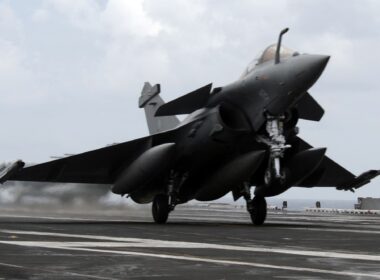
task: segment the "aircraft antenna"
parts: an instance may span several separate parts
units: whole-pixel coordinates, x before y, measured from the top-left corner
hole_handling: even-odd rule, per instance
[[[289,28],[286,28],[282,30],[279,35],[276,51],[275,58],[275,64],[278,64],[280,61],[280,53],[282,37],[287,31],[288,33]]]

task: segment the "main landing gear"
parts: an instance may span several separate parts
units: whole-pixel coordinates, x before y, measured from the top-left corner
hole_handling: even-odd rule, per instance
[[[180,202],[178,195],[179,190],[182,185],[187,178],[187,173],[176,173],[173,171],[171,171],[168,181],[167,190],[167,194],[157,194],[154,198],[152,205],[152,213],[154,221],[158,224],[162,224],[166,223],[170,212],[174,210],[175,206]]]
[[[158,224],[162,224],[166,223],[167,220],[169,215],[170,210],[169,201],[169,196],[162,194],[158,194],[160,195],[156,195],[153,201],[152,208],[152,213],[154,221]]]
[[[253,224],[256,225],[260,225],[264,224],[266,218],[267,212],[267,204],[265,198],[260,196],[256,196],[248,203],[247,201],[247,209],[250,214],[251,219]]]
[[[267,204],[265,198],[261,196],[255,196],[252,200],[251,197],[250,188],[248,182],[246,185],[245,183],[243,195],[245,200],[246,200],[247,210],[249,213],[253,224],[258,226],[263,224],[265,221],[267,213]]]

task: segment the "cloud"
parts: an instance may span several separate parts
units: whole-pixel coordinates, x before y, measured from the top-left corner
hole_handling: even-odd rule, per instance
[[[165,28],[160,22],[150,17],[144,8],[143,4],[144,4],[143,0],[135,0],[131,1],[119,0],[110,0],[101,15],[101,19],[104,23],[106,30],[115,37],[130,35],[137,36],[135,37],[155,36],[159,35]]]
[[[211,82],[216,86],[223,86],[235,80],[258,52],[277,40],[278,32],[287,25],[292,29],[284,38],[284,44],[301,52],[328,54],[332,56],[324,74],[310,92],[327,111],[321,123],[301,123],[301,135],[317,146],[328,146],[330,156],[356,172],[378,167],[380,163],[373,150],[380,140],[380,119],[376,116],[380,102],[377,69],[380,59],[377,51],[380,47],[380,20],[377,13],[380,7],[379,1],[345,1],[343,13],[342,4],[330,1],[272,0],[268,1],[164,0],[111,0],[107,1],[89,0],[44,0],[27,3],[16,1],[0,1],[0,119],[5,120],[1,125],[7,136],[1,138],[0,151],[4,161],[20,157],[32,162],[46,160],[51,155],[83,151],[145,135],[147,131],[143,112],[137,108],[137,99],[144,82],[161,83],[163,99],[171,99]]]
[[[115,38],[122,36],[127,36],[131,35],[137,37],[156,36],[166,28],[161,23],[148,15],[145,9],[143,0],[108,0],[104,6],[97,1],[87,0],[76,1],[74,0],[49,0],[45,2],[59,13],[69,19],[70,23],[82,29],[89,31],[98,31],[103,32]]]
[[[27,49],[27,42],[25,26],[21,18],[19,18],[8,1],[0,2],[0,90],[1,105],[13,105],[19,102],[27,102],[34,103],[36,99],[43,98],[44,94],[44,86],[38,83],[38,78],[33,67],[34,55],[29,53]]]
[[[36,22],[42,23],[46,22],[49,18],[50,14],[49,13],[46,9],[38,9],[33,13],[32,18],[32,20]]]
[[[87,30],[97,30],[102,27],[98,22],[98,18],[101,8],[101,7],[98,1],[88,0],[45,0],[45,6],[50,9],[54,11],[59,13],[60,15],[68,18],[70,23],[79,28]]]
[[[12,41],[19,41],[23,39],[23,35],[24,31],[22,27],[22,22],[15,14],[9,2],[10,1],[3,1],[1,2],[0,3],[0,31],[1,37],[3,40]]]

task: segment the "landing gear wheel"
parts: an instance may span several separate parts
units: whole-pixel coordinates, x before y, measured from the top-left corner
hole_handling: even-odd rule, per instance
[[[158,224],[162,224],[166,223],[167,220],[169,215],[170,210],[169,205],[169,198],[167,195],[159,194],[161,195],[156,195],[153,201],[152,208],[152,213],[154,221]]]
[[[267,206],[265,198],[260,196],[255,196],[250,202],[249,208],[249,212],[251,217],[252,223],[255,225],[262,225],[264,222],[266,218],[267,212]]]

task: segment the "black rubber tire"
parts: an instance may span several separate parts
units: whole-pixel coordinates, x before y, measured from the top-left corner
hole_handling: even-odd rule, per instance
[[[152,213],[154,221],[158,224],[162,224],[166,223],[167,220],[169,215],[170,210],[169,207],[169,198],[167,195],[159,194],[160,195],[156,195],[153,201],[152,206]]]
[[[267,212],[267,204],[265,198],[260,196],[255,196],[250,203],[251,203],[250,208],[250,216],[253,224],[256,225],[260,225],[264,224],[266,218]]]

